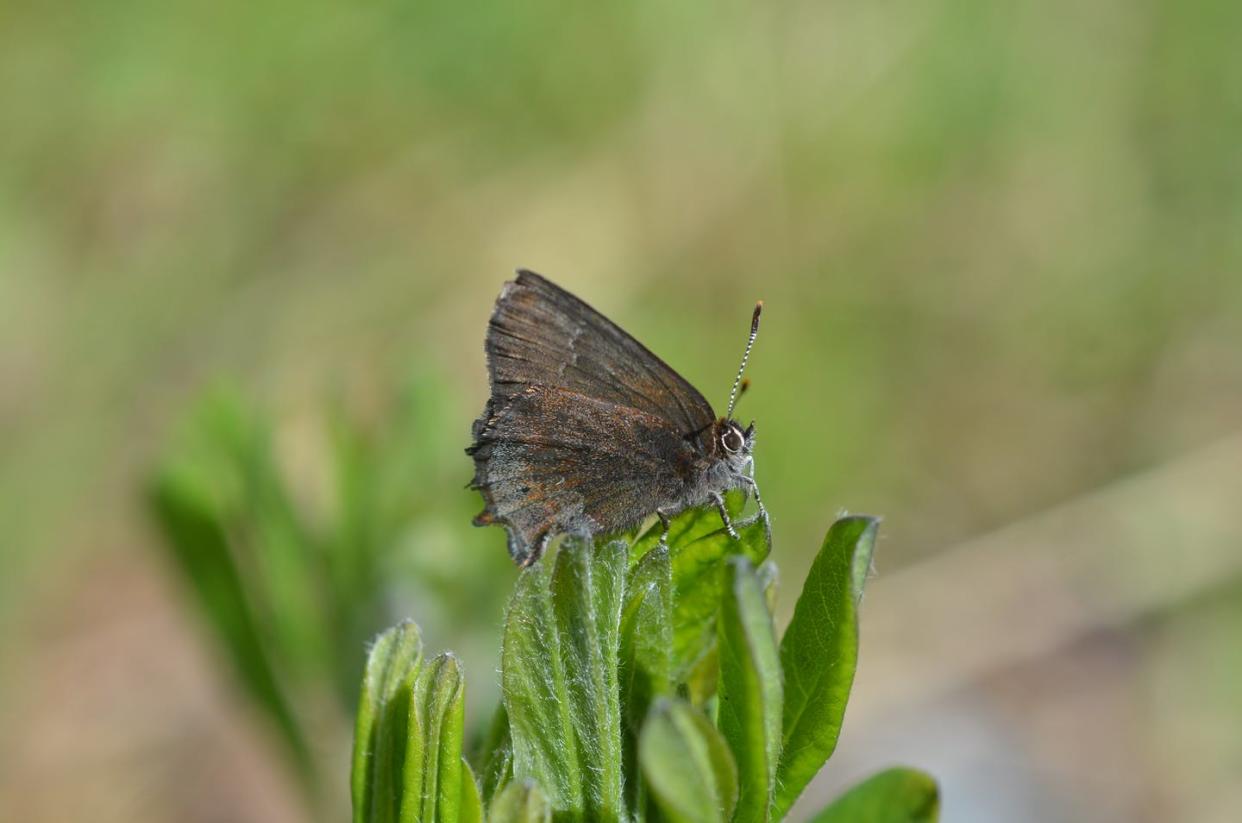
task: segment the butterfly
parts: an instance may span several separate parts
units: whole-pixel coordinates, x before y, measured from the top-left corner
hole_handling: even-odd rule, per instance
[[[754,478],[755,423],[743,428],[732,416],[747,362],[758,331],[762,302],[756,305],[742,362],[731,390],[727,413],[719,418],[701,393],[647,348],[586,303],[535,272],[518,270],[516,279],[503,285],[484,338],[491,395],[473,427],[473,444],[466,450],[476,465],[471,487],[481,492],[486,508],[474,520],[475,525],[502,524],[508,531],[508,550],[521,568],[535,563],[552,537],[564,533],[588,537],[630,529],[655,514],[663,525],[665,541],[671,516],[687,508],[715,505],[730,536],[738,537],[724,504],[724,493],[737,487],[754,493],[761,517],[767,518]]]

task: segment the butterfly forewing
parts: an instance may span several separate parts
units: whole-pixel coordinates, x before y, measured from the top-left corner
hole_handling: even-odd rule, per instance
[[[535,273],[523,270],[502,292],[490,322],[485,344],[492,387],[492,401],[496,404],[533,384],[562,388],[596,399],[663,417],[686,434],[697,433],[714,422],[714,412],[704,396],[652,352],[589,305]]]

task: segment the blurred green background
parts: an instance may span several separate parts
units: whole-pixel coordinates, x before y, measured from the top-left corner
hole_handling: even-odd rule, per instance
[[[507,562],[502,531],[473,529],[463,449],[486,392],[481,340],[494,297],[515,266],[532,267],[579,294],[661,354],[720,407],[743,345],[752,300],[763,298],[766,314],[750,370],[753,386],[738,413],[759,422],[758,470],[785,581],[800,580],[829,521],[842,509],[885,516],[876,578],[864,605],[862,668],[839,754],[820,797],[874,766],[904,760],[942,777],[946,821],[1233,821],[1242,804],[1242,5],[1226,2],[642,2],[607,8],[541,0],[524,3],[6,3],[0,11],[0,819],[42,821],[309,821],[305,773],[344,790],[348,689],[362,667],[360,639],[397,616],[415,616],[433,650],[452,645],[467,660],[471,722],[484,723],[495,695],[499,618],[516,571]],[[269,455],[282,506],[319,542],[380,548],[363,576],[367,611],[319,615],[335,646],[314,646],[297,670],[305,772],[301,783],[268,717],[254,708],[165,548],[148,502],[155,467],[174,462],[208,484],[229,475],[219,443],[202,432],[220,426]],[[319,819],[340,818],[331,786],[320,785]]]

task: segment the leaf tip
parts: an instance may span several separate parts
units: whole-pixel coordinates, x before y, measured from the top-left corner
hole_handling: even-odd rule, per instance
[[[856,603],[861,600],[867,579],[874,571],[874,548],[881,520],[878,516],[859,514],[844,514],[831,525],[827,541],[838,539],[843,543],[843,549],[849,553],[850,581],[851,593]]]

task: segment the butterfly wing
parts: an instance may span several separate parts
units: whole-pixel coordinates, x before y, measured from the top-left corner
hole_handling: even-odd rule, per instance
[[[475,487],[482,491],[487,508],[475,521],[481,525],[498,522],[508,527],[510,553],[522,564],[534,561],[551,535],[563,532],[590,534],[620,530],[684,496],[686,484],[702,470],[706,444],[715,417],[710,405],[698,391],[644,346],[584,302],[535,273],[521,270],[498,297],[485,341],[492,395],[474,427]]]
[[[477,464],[473,486],[482,492],[487,508],[475,521],[479,526],[499,522],[508,527],[510,554],[523,566],[536,560],[550,536],[565,532],[589,535],[619,531],[635,524],[658,508],[675,505],[701,471],[705,459],[677,427],[662,417],[626,408],[624,423],[618,423],[618,409],[613,403],[555,387],[532,386],[511,397],[476,432],[476,443],[470,450]]]
[[[491,404],[498,409],[504,400],[532,385],[555,387],[663,418],[686,435],[703,432],[716,418],[708,401],[690,384],[652,352],[589,305],[539,275],[520,269],[515,281],[507,283],[496,304],[485,342],[491,385]]]

